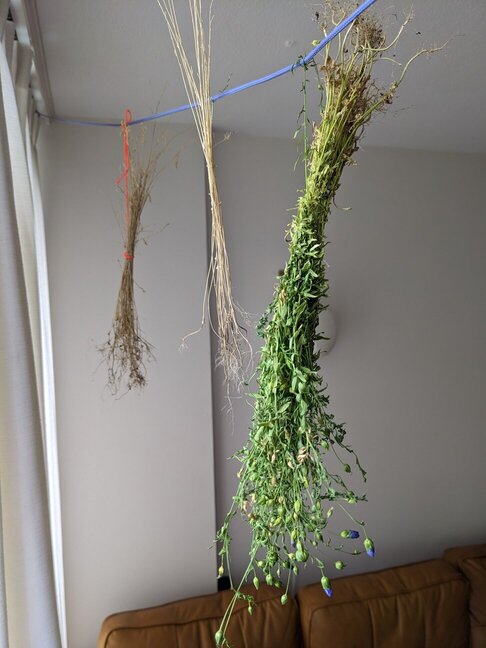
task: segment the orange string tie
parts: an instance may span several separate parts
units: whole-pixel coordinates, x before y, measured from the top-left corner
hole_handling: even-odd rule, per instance
[[[131,164],[128,132],[128,128],[133,118],[130,110],[126,109],[124,112],[124,116],[120,126],[123,137],[123,170],[119,177],[117,178],[116,183],[119,187],[123,180],[125,185],[124,191],[125,197],[125,210],[127,230],[130,220],[130,210],[129,187],[129,176]],[[128,253],[125,248],[124,257],[127,260],[133,260],[134,256]]]

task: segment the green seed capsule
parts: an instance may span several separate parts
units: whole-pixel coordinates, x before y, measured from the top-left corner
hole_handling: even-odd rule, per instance
[[[327,576],[323,576],[321,579],[321,584],[324,590],[325,589],[330,589],[330,580]]]
[[[305,550],[299,551],[299,549],[296,553],[296,560],[299,562],[305,563],[307,560],[309,555],[307,551]]]
[[[345,563],[341,561],[336,561],[335,564],[336,569],[341,570],[343,570],[345,567]]]
[[[268,585],[272,585],[273,581],[273,578],[271,574],[270,573],[266,575],[266,582]]]
[[[260,583],[258,578],[255,576],[253,580],[253,584],[256,590],[257,589],[258,591]]]
[[[259,560],[257,563],[257,565],[259,568],[263,568],[265,564],[263,560]]]
[[[215,641],[217,646],[220,646],[223,639],[223,632],[222,630],[218,630],[215,634]]]
[[[346,473],[351,473],[351,468],[349,464],[345,464],[344,463],[343,468]]]
[[[287,603],[288,599],[288,598],[287,594],[283,594],[281,597],[281,604],[284,605]]]

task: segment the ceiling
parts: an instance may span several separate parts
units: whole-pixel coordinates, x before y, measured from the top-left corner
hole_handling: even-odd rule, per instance
[[[163,18],[155,0],[36,0],[55,109],[58,115],[83,118],[119,120],[127,106],[138,117],[185,103],[186,98]],[[414,8],[415,17],[402,41],[398,55],[403,60],[421,47],[449,42],[444,52],[417,60],[387,116],[379,116],[369,129],[365,145],[486,153],[486,0],[419,0]],[[248,81],[292,62],[310,49],[312,40],[320,37],[314,14],[319,5],[303,0],[214,0],[212,77],[214,92]],[[215,125],[219,128],[256,136],[292,138],[302,103],[302,72],[297,72],[217,103],[215,107]],[[392,14],[404,15],[410,8],[411,0],[398,0],[392,5],[386,0],[377,0],[376,10],[389,15],[390,31],[397,27]],[[187,27],[186,1],[177,0],[182,23]],[[393,67],[382,63],[381,78],[392,79]],[[191,120],[190,113],[177,116],[177,121]],[[310,103],[316,106],[318,102],[311,96]],[[192,38],[186,29],[187,44]]]

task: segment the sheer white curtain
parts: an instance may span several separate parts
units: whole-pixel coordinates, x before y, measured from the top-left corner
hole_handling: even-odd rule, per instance
[[[8,2],[0,0],[0,341],[0,648],[66,648],[66,641],[59,489],[55,419],[54,387],[43,215],[38,182],[36,158],[31,136],[36,129],[29,88],[32,59],[31,49],[14,41],[12,23],[6,22]]]

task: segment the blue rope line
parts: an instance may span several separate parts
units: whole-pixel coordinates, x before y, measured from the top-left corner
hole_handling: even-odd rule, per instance
[[[332,40],[352,23],[358,17],[372,5],[377,0],[365,0],[361,5],[338,25],[313,48],[306,56],[301,58],[296,62],[267,75],[254,80],[216,94],[210,98],[214,104],[225,97],[234,95],[253,87],[259,86],[293,71],[298,68],[303,67],[311,63],[318,53]],[[38,113],[40,117],[67,124],[89,126],[116,127],[120,127],[120,122],[101,122],[86,120],[81,120],[65,118]],[[196,104],[184,104],[184,105],[151,115],[130,121],[130,125],[137,125],[166,117],[195,108]]]

